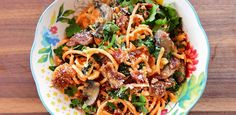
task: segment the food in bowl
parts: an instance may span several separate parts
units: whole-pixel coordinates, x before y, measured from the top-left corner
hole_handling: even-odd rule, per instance
[[[88,6],[80,12],[68,11],[68,15],[73,13],[75,15],[70,19],[62,19],[58,21],[66,21],[70,24],[65,30],[66,37],[58,43],[54,50],[54,59],[55,65],[48,67],[53,71],[52,80],[52,86],[59,90],[69,97],[71,101],[70,107],[76,109],[82,110],[86,114],[96,114],[100,115],[107,114],[133,114],[137,115],[142,114],[163,114],[168,111],[164,108],[168,102],[177,102],[176,93],[192,72],[196,70],[197,59],[197,52],[193,48],[182,26],[182,19],[171,5],[161,5],[161,2],[157,2],[150,0],[134,0],[98,1],[96,0],[88,4]]]

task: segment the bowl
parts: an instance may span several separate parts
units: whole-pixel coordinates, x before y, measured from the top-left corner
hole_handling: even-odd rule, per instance
[[[79,110],[69,108],[70,101],[69,98],[62,93],[51,86],[51,82],[52,71],[48,70],[48,66],[53,65],[53,52],[52,50],[60,40],[60,39],[64,38],[64,30],[68,25],[62,22],[67,20],[65,19],[72,17],[65,15],[65,12],[79,8],[83,7],[83,4],[86,4],[86,0],[82,1],[81,5],[77,5],[78,0],[55,0],[44,12],[41,16],[38,22],[36,29],[35,36],[30,56],[30,64],[33,77],[37,88],[38,94],[43,104],[49,113],[58,115],[61,114],[80,114]],[[193,7],[188,0],[166,0],[163,4],[167,4],[171,3],[177,10],[178,14],[182,17],[183,21],[183,26],[186,33],[187,33],[193,48],[192,52],[197,56],[198,64],[194,65],[196,69],[187,80],[181,87],[177,93],[178,99],[176,103],[169,103],[166,107],[168,114],[187,114],[194,106],[200,98],[204,91],[206,84],[207,80],[209,57],[210,53],[210,49],[207,36],[201,24],[197,14]]]

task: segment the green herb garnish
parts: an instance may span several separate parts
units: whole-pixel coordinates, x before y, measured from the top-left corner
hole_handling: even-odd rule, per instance
[[[108,95],[115,99],[119,98],[122,99],[128,100],[129,91],[127,87],[122,87],[118,90],[112,90],[108,92]]]
[[[128,64],[122,63],[119,65],[118,72],[120,72],[126,76],[130,76],[130,72],[129,69],[131,66],[126,65]]]
[[[150,14],[147,20],[145,21],[148,23],[149,23],[155,20],[155,17],[157,13],[157,9],[159,8],[159,5],[156,5],[154,3],[150,11]]]
[[[113,110],[117,109],[116,108],[116,107],[113,103],[109,102],[107,102],[106,105],[107,106]]]
[[[70,87],[69,87],[65,89],[64,88],[64,93],[68,95],[68,96],[72,96],[71,97],[75,95],[75,94],[78,90],[76,86],[72,86]]]
[[[53,50],[56,56],[58,56],[61,60],[62,58],[63,50],[62,50],[65,45],[62,45]]]
[[[73,108],[78,107],[79,105],[79,107],[83,105],[83,103],[82,99],[71,99],[71,102],[70,107]]]
[[[148,113],[148,112],[145,106],[146,105],[146,101],[145,97],[141,95],[142,96],[137,96],[134,94],[133,93],[131,100],[132,103],[137,109],[138,110],[143,113]]]
[[[77,24],[76,23],[74,18],[72,19],[68,22],[69,26],[67,27],[65,31],[66,31],[66,36],[69,38],[73,36],[75,34],[81,32],[81,27]]]

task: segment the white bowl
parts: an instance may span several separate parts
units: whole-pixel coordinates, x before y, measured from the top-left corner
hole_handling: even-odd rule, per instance
[[[60,22],[56,22],[61,5],[65,4],[64,5],[63,11],[70,9],[75,9],[76,5],[74,4],[76,0],[56,0],[46,9],[39,19],[35,34],[35,39],[31,50],[30,61],[31,68],[32,74],[36,84],[38,93],[41,100],[43,104],[49,113],[58,115],[61,114],[79,114],[79,110],[69,108],[70,101],[68,97],[63,94],[59,91],[50,86],[50,84],[52,73],[48,68],[48,66],[53,64],[52,57],[52,49],[60,39],[64,38],[64,29],[69,25]],[[202,27],[199,19],[196,12],[193,7],[188,0],[166,0],[165,3],[172,3],[181,17],[183,18],[183,23],[184,29],[187,33],[189,37],[191,43],[198,53],[198,58],[199,62],[196,66],[197,69],[193,73],[190,78],[188,78],[187,82],[183,84],[178,93],[178,99],[177,103],[169,103],[166,107],[168,110],[168,114],[187,114],[200,98],[204,91],[207,80],[208,66],[210,53],[210,49],[207,37],[205,32]],[[70,18],[73,16],[69,16]]]

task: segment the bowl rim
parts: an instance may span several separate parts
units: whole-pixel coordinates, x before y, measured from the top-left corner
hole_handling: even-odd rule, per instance
[[[208,54],[206,60],[206,65],[205,69],[204,76],[206,79],[203,85],[204,89],[202,90],[201,91],[199,96],[194,103],[190,105],[190,107],[186,112],[187,115],[193,108],[202,96],[206,88],[206,85],[208,77],[208,68],[210,60],[210,46],[207,35],[202,25],[199,17],[194,7],[189,1],[190,0],[184,0],[190,7],[192,11],[193,12],[195,17],[193,17],[197,20],[198,26],[199,27],[200,27],[202,33],[204,34],[205,42],[207,46],[207,50]],[[36,27],[34,39],[32,47],[30,53],[30,67],[33,78],[36,85],[37,92],[40,99],[43,105],[48,112],[53,115],[54,113],[50,110],[48,106],[45,102],[44,99],[41,94],[42,94],[39,87],[39,83],[37,82],[35,73],[34,72],[32,61],[34,48],[35,48],[36,41],[38,29],[41,22],[43,18],[43,17],[46,13],[49,10],[56,4],[58,0],[55,0],[44,10],[39,19]]]

